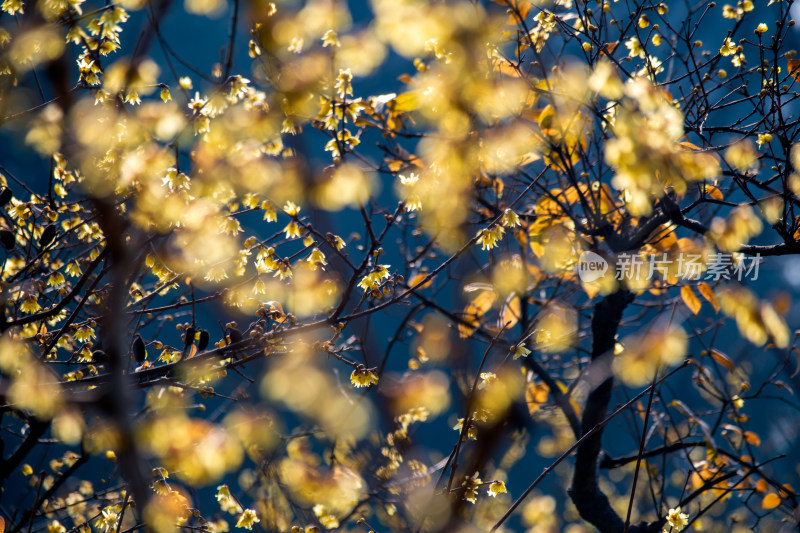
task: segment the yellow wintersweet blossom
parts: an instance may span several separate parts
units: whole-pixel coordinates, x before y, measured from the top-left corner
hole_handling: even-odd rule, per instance
[[[299,225],[294,221],[290,221],[285,227],[283,231],[285,234],[286,238],[296,238],[300,237],[301,233],[301,229]]]
[[[256,511],[252,509],[245,509],[242,513],[238,518],[236,525],[236,527],[251,530],[253,529],[253,524],[261,522]]]
[[[462,486],[464,493],[464,499],[471,504],[476,504],[479,489],[482,483],[483,482],[476,471],[472,476],[466,479],[462,482]]]
[[[350,69],[340,69],[335,82],[335,88],[339,97],[343,99],[353,95],[352,80],[353,76]]]
[[[221,485],[217,487],[216,499],[219,502],[220,508],[223,512],[227,512],[231,514],[236,514],[244,512],[241,506],[231,493],[229,487],[226,485]]]
[[[20,310],[24,313],[29,314],[34,313],[40,310],[41,308],[40,304],[38,303],[38,299],[36,295],[32,295],[23,299],[20,305]]]
[[[378,265],[373,272],[367,275],[359,281],[358,286],[366,292],[368,291],[377,289],[380,285],[382,281],[390,276],[388,269],[390,265]]]
[[[418,211],[418,210],[422,209],[422,202],[418,193],[417,192],[417,184],[419,181],[419,175],[413,172],[412,172],[407,175],[399,174],[398,179],[401,186],[397,188],[397,192],[404,203],[404,208],[406,212]]]
[[[625,47],[629,49],[629,57],[638,57],[642,59],[646,57],[646,53],[642,47],[640,42],[638,38],[634,36],[629,38],[625,43]]]
[[[469,427],[467,428],[466,437],[471,440],[477,440],[477,428],[474,424],[470,423]],[[451,429],[461,432],[463,427],[464,422],[464,418],[459,418],[457,424]]]
[[[506,209],[503,214],[501,218],[501,224],[506,227],[514,227],[520,225],[520,219],[518,215],[514,211],[510,209]]]
[[[48,533],[66,533],[66,527],[61,524],[58,520],[52,520],[47,526]]]
[[[17,13],[24,14],[24,4],[22,0],[5,0],[0,7],[1,10],[12,16]]]
[[[114,505],[103,508],[99,516],[96,521],[96,527],[102,529],[106,533],[116,528],[119,517],[120,507],[119,505]]]
[[[351,374],[350,381],[352,385],[358,388],[367,387],[377,384],[379,380],[378,376],[371,370],[366,368],[364,365],[358,365]]]
[[[494,481],[489,485],[488,492],[489,496],[495,497],[499,494],[508,492],[507,491],[504,481]]]
[[[738,49],[737,45],[728,37],[726,37],[723,42],[723,44],[720,50],[721,55],[728,56],[737,53]]]
[[[489,250],[497,246],[499,241],[502,239],[505,229],[500,225],[496,225],[490,228],[483,229],[478,232],[478,237],[476,244],[481,246],[483,250]]]
[[[323,43],[323,47],[342,47],[338,37],[337,32],[332,29],[328,29],[323,35],[321,39]]]
[[[283,210],[287,215],[292,216],[297,216],[302,208],[291,201],[287,201],[283,208]]]
[[[312,270],[316,270],[318,266],[323,266],[327,265],[325,256],[318,248],[314,248],[311,253],[306,260],[309,264]]]
[[[301,344],[293,348],[291,357],[275,359],[261,382],[261,391],[263,395],[275,401],[285,404],[287,408],[299,415],[310,418],[320,425],[324,431],[336,436],[345,436],[349,439],[361,439],[369,429],[372,419],[372,405],[367,401],[352,403],[352,398],[343,394],[340,385],[327,369],[320,368],[307,345]],[[302,477],[300,473],[293,471],[290,477]]]
[[[666,519],[670,529],[664,529],[665,532],[670,533],[677,533],[683,530],[688,524],[688,514],[681,513],[681,507],[669,509]]]
[[[521,357],[527,357],[531,352],[523,342],[515,348],[513,358],[515,360]]]

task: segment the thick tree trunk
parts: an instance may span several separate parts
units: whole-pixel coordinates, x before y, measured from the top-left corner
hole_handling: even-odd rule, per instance
[[[623,520],[613,509],[598,485],[598,459],[601,449],[603,431],[601,430],[585,440],[577,449],[575,467],[570,495],[582,518],[595,526],[602,533],[622,533],[624,526]],[[612,355],[615,344],[615,338],[624,309],[633,298],[628,291],[620,290],[604,298],[595,305],[591,325],[593,340],[591,356],[593,363],[602,357]],[[582,435],[589,431],[606,417],[613,387],[613,376],[609,375],[588,396],[581,422]]]

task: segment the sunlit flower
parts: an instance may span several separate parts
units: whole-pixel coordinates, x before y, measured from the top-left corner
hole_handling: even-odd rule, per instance
[[[274,222],[277,220],[277,216],[275,208],[269,201],[266,200],[262,202],[261,207],[264,212],[263,220],[267,222]]]
[[[635,57],[644,58],[646,54],[638,38],[634,36],[630,38],[625,42],[625,46],[629,49],[629,57]]]
[[[477,440],[477,429],[474,425],[470,423],[469,427],[467,429],[466,435],[468,439],[473,440]],[[458,423],[451,429],[461,432],[463,427],[464,422],[464,418],[459,418]]]
[[[58,520],[54,520],[47,525],[48,533],[66,533],[66,528]]]
[[[475,472],[471,477],[462,482],[462,486],[464,490],[464,499],[470,503],[475,504],[477,499],[478,490],[482,482],[481,478],[478,476],[478,472]]]
[[[504,481],[494,481],[489,485],[488,492],[489,496],[494,497],[498,496],[496,494],[506,493],[507,491]]]
[[[325,256],[318,248],[314,248],[311,253],[306,260],[309,264],[311,266],[312,270],[316,270],[317,266],[321,265],[322,266],[327,265]]]
[[[261,55],[261,50],[259,46],[254,40],[250,40],[249,43],[249,55],[252,59]]]
[[[236,527],[247,529],[249,530],[252,529],[254,524],[260,522],[256,511],[252,509],[245,509],[243,513],[239,516],[236,525]]]
[[[367,387],[377,384],[379,379],[377,375],[363,365],[358,365],[358,367],[351,373],[350,380],[353,385],[358,388]]]
[[[313,507],[313,511],[320,523],[327,529],[335,529],[339,528],[339,522],[337,518],[332,514],[326,510],[325,506],[318,504]]]
[[[669,533],[674,533],[682,531],[688,524],[688,514],[682,513],[680,511],[680,507],[669,509],[666,519],[672,531],[666,529],[663,531],[669,531]]]
[[[39,311],[41,307],[38,302],[38,299],[36,295],[31,295],[24,299],[20,306],[20,310],[25,313],[33,313]]]
[[[102,509],[101,513],[97,520],[97,526],[107,532],[115,528],[117,523],[118,517],[118,513],[115,507],[109,507]]]
[[[382,280],[389,277],[388,266],[390,265],[378,265],[374,271],[363,278],[357,285],[365,291],[376,289],[379,287]]]
[[[337,47],[341,46],[337,33],[333,29],[329,29],[324,33],[322,37],[323,47],[329,47],[327,46]]]
[[[720,50],[721,55],[728,56],[737,53],[737,45],[728,37],[726,37]]]
[[[527,348],[524,343],[520,343],[516,348],[514,352],[513,359],[515,360],[521,357],[527,357],[532,351]]]
[[[353,96],[352,81],[353,76],[350,69],[340,69],[335,83],[335,87],[340,98],[344,98],[349,95]]]
[[[285,213],[290,216],[296,216],[302,208],[291,201],[287,201],[283,208]]]
[[[515,212],[510,209],[506,209],[503,214],[501,220],[502,225],[506,227],[512,227],[516,226],[520,224],[520,218]]]
[[[409,187],[415,184],[419,181],[419,177],[416,173],[412,172],[408,176],[402,175],[398,175],[398,179],[399,179],[402,185]]]
[[[93,329],[87,325],[81,325],[74,334],[74,338],[80,342],[85,342],[91,340],[95,337],[95,333]]]
[[[262,295],[266,293],[266,285],[262,279],[258,278],[255,283],[253,289],[253,293],[257,295]]]
[[[207,103],[208,99],[200,96],[199,92],[195,92],[195,97],[191,99],[188,105],[189,109],[191,109],[195,114],[201,112]]]
[[[483,250],[488,250],[497,246],[497,244],[502,238],[505,231],[503,227],[497,224],[496,226],[479,231],[476,244],[481,245]]]
[[[221,485],[217,487],[216,498],[222,511],[232,514],[237,514],[243,512],[241,505],[236,500],[231,493],[229,487],[226,485]],[[240,527],[238,523],[236,527]],[[240,522],[242,519],[240,516]]]
[[[295,221],[290,221],[287,225],[283,230],[287,238],[295,238],[300,237],[301,233],[301,229]]]
[[[13,15],[17,13],[24,14],[24,5],[22,0],[5,0],[2,5],[1,9],[10,15]]]
[[[291,52],[299,54],[302,52],[304,44],[304,39],[299,37],[293,37],[287,49],[290,53]]]
[[[228,278],[228,274],[224,268],[217,266],[209,269],[204,278],[207,281],[219,282],[220,281]]]

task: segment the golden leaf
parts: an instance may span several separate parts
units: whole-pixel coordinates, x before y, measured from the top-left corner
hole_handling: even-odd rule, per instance
[[[684,302],[694,315],[697,315],[701,308],[701,302],[692,289],[689,285],[682,286],[680,291],[681,297]]]
[[[542,405],[546,403],[549,395],[549,388],[543,383],[532,383],[527,386],[525,393],[526,402],[530,414],[532,415],[541,408]]]
[[[760,446],[761,440],[759,436],[754,432],[750,431],[746,431],[742,434],[747,442],[755,446]]]
[[[789,59],[788,62],[788,67],[789,73],[795,80],[800,81],[800,60],[796,59]]]
[[[778,507],[780,505],[781,501],[780,497],[774,493],[770,493],[765,495],[763,499],[761,504],[763,509],[768,510]]]
[[[664,252],[668,251],[672,247],[677,244],[677,238],[674,229],[674,227],[669,224],[663,224],[654,230],[649,237],[648,241],[657,251]]]
[[[513,294],[507,301],[501,312],[501,326],[506,325],[507,329],[513,328],[518,322],[521,316],[521,305],[520,298]]]
[[[704,184],[702,189],[704,193],[713,198],[719,201],[723,201],[724,198],[722,193],[719,188],[713,185],[708,184]]]
[[[719,312],[720,308],[719,302],[713,292],[712,288],[705,282],[700,282],[698,285],[698,289],[700,293],[714,308],[716,312]]]
[[[463,338],[469,337],[477,328],[479,324],[479,318],[485,314],[492,306],[497,297],[496,293],[491,290],[483,290],[476,295],[467,305],[464,310],[463,322],[458,325],[459,334]]]
[[[497,58],[492,64],[492,69],[497,72],[501,73],[507,76],[516,78],[520,78],[521,74],[519,70],[515,68],[509,61],[503,58]]]
[[[406,112],[415,110],[420,107],[419,100],[417,92],[407,92],[398,95],[394,100],[392,110],[396,112]]]
[[[619,41],[614,41],[616,42],[607,43],[603,52],[604,53],[609,56],[614,53],[615,50],[619,44]]]
[[[735,363],[726,355],[719,351],[714,349],[710,349],[709,353],[714,360],[726,368],[729,372],[733,372],[735,368]]]
[[[418,273],[411,278],[409,282],[409,287],[413,288],[417,290],[421,290],[429,287],[432,283],[432,279],[419,286],[416,286],[424,281],[423,280],[427,277],[428,273]]]
[[[389,161],[387,167],[393,172],[397,172],[404,166],[405,162],[399,159],[394,159],[390,161]]]
[[[196,345],[192,344],[189,349],[187,356],[187,359],[190,358],[194,357],[197,353],[198,349]]]

